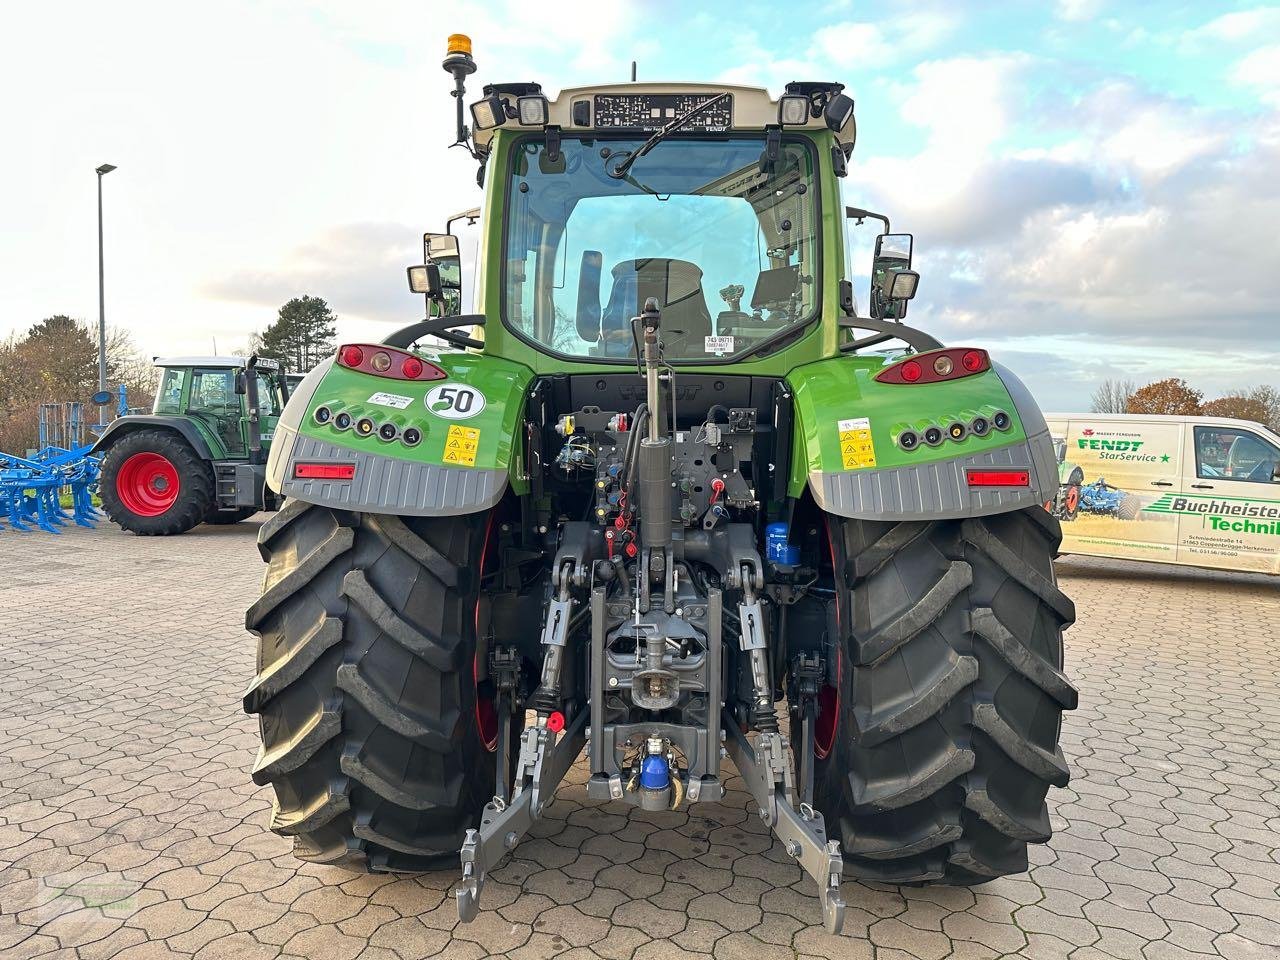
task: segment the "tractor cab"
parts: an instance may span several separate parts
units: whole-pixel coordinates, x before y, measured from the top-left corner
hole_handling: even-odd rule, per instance
[[[156,415],[189,417],[223,457],[252,459],[251,450],[256,446],[264,458],[278,418],[287,399],[286,379],[275,360],[259,357],[251,369],[246,357],[194,357],[157,358],[154,363],[161,373],[152,412]],[[250,402],[252,394],[256,394],[256,404]],[[256,428],[253,423],[256,405]]]

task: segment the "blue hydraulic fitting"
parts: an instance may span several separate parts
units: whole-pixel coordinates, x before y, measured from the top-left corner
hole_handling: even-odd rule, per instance
[[[781,565],[792,566],[798,565],[800,561],[800,554],[799,547],[789,544],[789,531],[788,524],[784,522],[775,522],[767,525],[765,530],[766,548],[766,558],[773,563]]]
[[[657,753],[650,753],[641,759],[638,794],[641,808],[650,811],[659,811],[669,809],[671,805],[673,786],[671,772],[667,758]]]
[[[667,760],[659,755],[649,755],[644,757],[641,764],[640,783],[641,788],[651,790],[666,790],[670,784],[670,772]]]

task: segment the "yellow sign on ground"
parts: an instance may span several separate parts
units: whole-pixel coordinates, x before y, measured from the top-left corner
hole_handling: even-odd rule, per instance
[[[844,469],[849,470],[876,466],[875,452],[868,418],[842,419],[838,423],[841,456]]]
[[[444,464],[474,467],[480,437],[480,430],[476,428],[450,425],[445,440],[443,460]]]

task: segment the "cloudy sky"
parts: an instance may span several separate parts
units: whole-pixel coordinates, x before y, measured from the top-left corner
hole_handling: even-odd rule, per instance
[[[7,145],[0,158],[0,337],[56,312],[97,319],[95,167],[107,161],[120,167],[107,177],[107,315],[150,354],[238,349],[293,294],[323,295],[341,316],[340,336],[373,337],[418,318],[419,301],[405,290],[403,266],[420,257],[420,233],[479,200],[470,161],[451,141],[450,81],[439,65],[447,33],[471,33],[481,71],[473,83],[536,79],[548,88],[625,79],[634,58],[642,79],[727,80],[779,89],[792,78],[846,82],[858,103],[859,139],[845,200],[891,213],[896,227],[914,232],[922,285],[911,320],[950,342],[989,346],[1022,375],[1049,408],[1079,408],[1101,379],[1184,376],[1211,395],[1280,378],[1280,5],[1122,0],[1023,2],[772,3],[579,2],[523,3],[326,2],[135,2],[14,5],[0,34],[0,74]]]

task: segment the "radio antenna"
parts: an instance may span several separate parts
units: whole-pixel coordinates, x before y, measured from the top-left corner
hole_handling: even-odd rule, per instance
[[[631,63],[631,82],[637,82],[637,62],[633,60]]]

